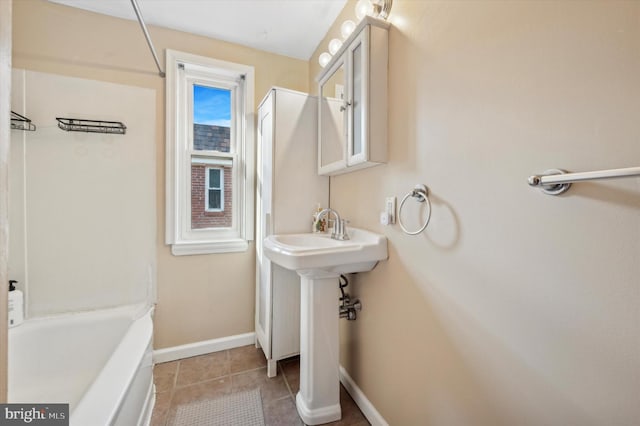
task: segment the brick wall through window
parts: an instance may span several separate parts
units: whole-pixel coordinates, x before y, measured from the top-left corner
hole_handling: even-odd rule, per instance
[[[206,186],[206,169],[212,166],[205,164],[192,164],[191,171],[191,229],[217,228],[232,227],[232,167],[214,166],[224,168],[224,210],[219,212],[206,211],[205,199]],[[230,128],[226,127],[200,124],[194,124],[194,150],[208,150],[224,152],[230,152]]]
[[[192,164],[191,191],[191,209],[192,229],[231,227],[232,223],[232,176],[231,167],[222,167],[224,171],[224,210],[219,212],[206,211],[205,200],[206,169],[212,166],[204,164]]]

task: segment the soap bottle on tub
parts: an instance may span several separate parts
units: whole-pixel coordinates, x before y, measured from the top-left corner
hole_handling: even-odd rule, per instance
[[[9,283],[8,310],[8,323],[9,327],[13,327],[22,324],[23,320],[24,320],[23,305],[24,300],[23,296],[23,292],[17,289],[14,284],[18,282],[14,280],[10,280]]]

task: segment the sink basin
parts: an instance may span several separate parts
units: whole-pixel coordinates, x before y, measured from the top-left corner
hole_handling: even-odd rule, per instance
[[[348,228],[350,239],[345,241],[331,239],[329,235],[316,233],[271,235],[263,240],[263,253],[273,262],[285,268],[296,271],[300,278],[300,377],[299,390],[296,396],[296,405],[299,416],[306,425],[317,425],[340,420],[341,416],[339,372],[339,274],[371,271],[379,261],[387,258],[387,240],[384,236],[356,228]]]
[[[368,271],[372,269],[378,261],[387,259],[387,240],[384,236],[360,229],[354,228],[349,228],[348,232],[351,239],[343,241],[331,239],[329,234],[316,233],[271,235],[263,241],[264,254],[272,261],[287,269],[296,271],[309,270],[319,270],[338,273],[351,273]]]

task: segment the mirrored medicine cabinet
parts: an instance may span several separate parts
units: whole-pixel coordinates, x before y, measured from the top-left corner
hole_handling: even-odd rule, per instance
[[[319,86],[318,131],[318,174],[323,175],[336,175],[387,162],[387,85],[388,63],[388,23],[374,18],[365,17],[343,44],[317,78]]]

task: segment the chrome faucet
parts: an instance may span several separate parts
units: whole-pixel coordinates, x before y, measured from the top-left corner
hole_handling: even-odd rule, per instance
[[[349,240],[349,236],[347,232],[346,225],[349,222],[341,218],[336,210],[330,208],[326,208],[317,214],[317,220],[321,220],[323,216],[333,213],[335,220],[333,229],[333,233],[331,235],[331,239],[342,240]]]

